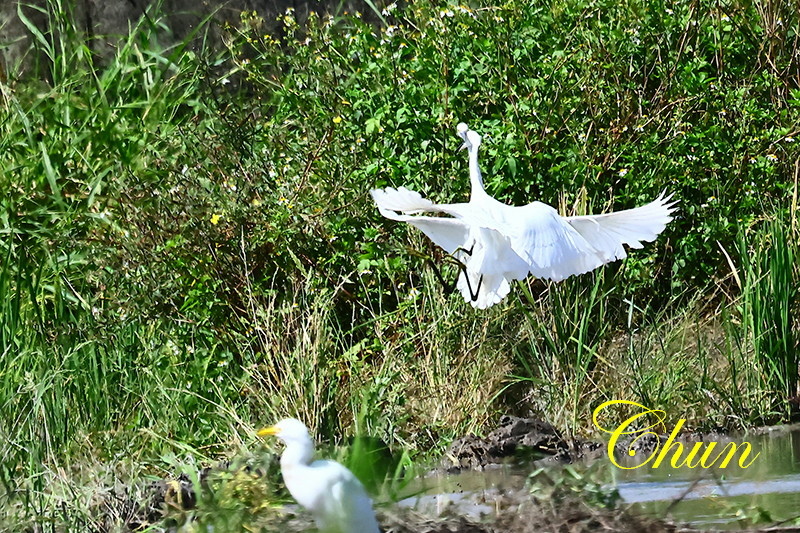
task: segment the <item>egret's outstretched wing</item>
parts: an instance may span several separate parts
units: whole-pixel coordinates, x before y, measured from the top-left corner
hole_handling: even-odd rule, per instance
[[[429,211],[437,211],[436,206],[429,200],[422,197],[418,192],[402,187],[396,189],[389,187],[385,189],[374,189],[369,192],[382,214],[384,210],[400,212],[407,214],[416,214]]]
[[[459,249],[467,248],[470,230],[466,224],[457,219],[407,215],[399,215],[389,211],[385,212],[381,211],[383,215],[390,219],[409,223],[420,230],[437,245],[451,255]]]
[[[448,218],[442,218],[404,214],[408,213],[417,213],[429,211],[436,211],[435,204],[424,198],[418,193],[405,188],[401,187],[397,189],[389,188],[382,190],[371,190],[370,193],[383,216],[392,220],[406,222],[418,228],[437,245],[444,249],[447,253],[452,254],[458,249],[466,246],[469,238],[469,226],[458,219]]]
[[[372,189],[370,193],[383,216],[395,220],[399,220],[397,212],[406,215],[418,215],[424,213],[435,213],[446,214],[462,220],[469,225],[490,228],[494,228],[491,214],[482,209],[467,203],[443,204],[436,204],[421,196],[418,192],[402,187],[396,189],[389,187],[385,189]],[[503,205],[489,197],[490,201]]]
[[[649,242],[654,241],[672,219],[672,213],[677,210],[677,201],[671,201],[672,195],[666,196],[663,192],[656,200],[643,206],[632,209],[598,215],[566,217],[566,221],[585,239],[598,251],[605,262],[625,258],[627,254],[623,246],[624,243],[632,248],[643,248],[642,242]]]

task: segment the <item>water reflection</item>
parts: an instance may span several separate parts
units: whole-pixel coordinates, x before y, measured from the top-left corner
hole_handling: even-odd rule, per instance
[[[665,463],[658,469],[644,467],[633,470],[619,470],[617,487],[624,500],[648,514],[661,517],[668,516],[676,521],[708,526],[736,528],[739,518],[758,515],[777,521],[792,519],[800,515],[800,426],[770,428],[756,435],[745,435],[734,442],[750,442],[758,456],[748,468],[741,468],[735,460],[725,469],[673,468]]]
[[[776,521],[789,520],[800,516],[800,426],[785,426],[731,440],[720,438],[716,450],[721,450],[727,442],[750,442],[753,448],[751,458],[759,454],[748,468],[741,468],[735,459],[725,469],[673,468],[666,459],[659,468],[643,467],[631,470],[615,468],[604,454],[599,461],[605,461],[623,500],[645,514],[661,518],[668,517],[677,522],[720,529],[740,529],[739,519],[758,517]],[[504,490],[522,490],[533,466],[508,465],[479,472],[470,471],[455,475],[441,475],[424,479],[415,488],[418,495],[403,501],[401,505],[414,507],[427,513],[436,514],[449,506],[455,506],[459,513],[469,516],[491,513],[494,499],[499,498]]]

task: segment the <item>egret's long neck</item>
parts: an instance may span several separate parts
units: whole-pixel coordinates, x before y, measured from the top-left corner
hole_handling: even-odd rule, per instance
[[[310,440],[306,442],[299,442],[295,441],[288,443],[286,448],[281,456],[280,463],[282,468],[288,468],[296,466],[306,466],[310,464],[313,458],[314,450],[313,444]]]
[[[469,166],[471,189],[470,201],[474,201],[479,198],[486,196],[482,177],[478,161],[478,151],[479,145],[475,145],[469,148]]]

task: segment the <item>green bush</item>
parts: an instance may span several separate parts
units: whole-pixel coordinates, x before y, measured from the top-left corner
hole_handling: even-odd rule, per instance
[[[54,0],[44,9],[50,30],[27,25],[42,61],[36,78],[4,81],[0,133],[1,316],[0,404],[5,405],[2,494],[28,512],[35,508],[58,514],[63,502],[45,485],[88,456],[110,459],[129,452],[144,472],[174,452],[187,462],[213,458],[252,441],[251,426],[295,414],[336,445],[362,431],[418,457],[431,457],[459,433],[484,430],[500,411],[533,412],[579,432],[589,427],[591,407],[613,395],[665,403],[690,419],[757,420],[736,391],[741,382],[756,383],[752,395],[778,411],[797,382],[785,349],[771,342],[792,327],[795,315],[770,316],[764,303],[775,295],[759,278],[770,261],[782,263],[781,288],[797,282],[796,258],[764,245],[768,232],[750,232],[752,242],[737,239],[761,219],[785,219],[787,240],[796,232],[796,124],[800,123],[800,94],[796,86],[798,13],[787,3],[693,3],[587,0],[464,5],[430,1],[384,6],[385,25],[352,15],[312,15],[301,24],[291,11],[270,22],[248,11],[237,24],[220,27],[224,46],[193,51],[185,43],[167,49],[159,45],[160,20],[155,12],[132,29],[108,64],[96,61],[66,6]],[[484,136],[482,163],[489,192],[509,204],[543,200],[570,214],[627,208],[650,201],[662,191],[674,192],[682,210],[659,239],[603,272],[557,285],[531,281],[489,312],[475,312],[456,295],[444,294],[423,259],[441,262],[443,253],[416,232],[379,216],[368,194],[370,188],[404,185],[442,203],[468,198],[467,164],[454,128],[462,120]],[[720,305],[727,351],[706,344],[700,323],[710,301]],[[748,266],[748,298],[741,306],[730,271]],[[783,292],[783,309],[796,308],[796,293]]]

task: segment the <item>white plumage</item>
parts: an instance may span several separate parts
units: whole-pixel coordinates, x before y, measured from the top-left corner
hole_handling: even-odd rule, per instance
[[[302,506],[310,510],[321,533],[379,533],[380,529],[376,520],[371,501],[362,485],[352,472],[338,462],[327,460],[312,461],[314,450],[313,442],[305,425],[297,419],[284,419],[274,426],[260,430],[258,434],[262,436],[275,435],[287,445],[280,459],[281,469],[284,481],[292,497]]]
[[[627,257],[624,245],[641,249],[642,243],[655,240],[672,218],[676,203],[662,193],[656,200],[638,208],[600,215],[563,217],[552,207],[537,201],[523,206],[509,206],[487,195],[477,159],[482,137],[461,122],[457,130],[468,150],[471,191],[470,202],[455,204],[435,204],[418,193],[402,187],[370,191],[382,215],[390,219],[409,223],[421,230],[436,244],[458,259],[464,265],[456,286],[467,301],[477,308],[486,308],[499,302],[509,293],[511,281],[524,279],[529,274],[544,279],[559,281],[573,275],[583,274],[607,263]],[[422,215],[425,213],[445,214],[455,218]]]

